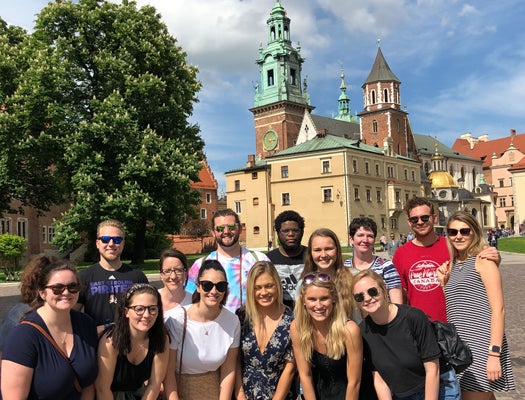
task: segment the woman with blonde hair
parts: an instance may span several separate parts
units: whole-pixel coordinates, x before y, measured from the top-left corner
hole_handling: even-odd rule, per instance
[[[369,269],[357,273],[354,279],[353,286],[353,296],[362,311],[366,316],[360,324],[366,361],[373,372],[374,384],[378,398],[382,400],[422,400],[437,400],[439,393],[439,358],[441,354],[433,329],[427,317],[421,310],[405,305],[390,303],[386,284],[379,274]]]
[[[265,261],[258,261],[251,268],[246,282],[247,294],[244,310],[244,317],[240,312],[241,324],[241,354],[238,372],[236,379],[236,387],[237,399],[277,399],[290,400],[295,399],[297,395],[291,390],[295,369],[295,365],[290,336],[290,325],[293,320],[293,312],[283,304],[283,294],[281,282],[276,268],[272,263]]]
[[[473,354],[473,364],[459,375],[463,400],[493,400],[495,391],[506,391],[515,389],[508,346],[504,331],[505,310],[500,270],[495,263],[478,255],[486,244],[478,221],[469,212],[457,211],[447,220],[446,233],[452,262],[445,262],[437,271],[439,279],[445,290],[447,319],[455,325],[460,336],[467,341]]]
[[[327,272],[313,272],[304,276],[295,308],[295,319],[292,323],[290,329],[294,353],[305,400],[329,400],[349,399],[358,400],[363,356],[362,349],[362,341],[359,328],[354,322],[348,320],[334,281]]]
[[[329,275],[335,283],[338,292],[342,300],[345,313],[349,317],[353,317],[355,310],[355,305],[351,293],[352,273],[349,268],[344,267],[343,262],[341,245],[337,236],[332,230],[326,228],[322,228],[316,230],[310,235],[304,269],[301,278],[314,272],[322,272]]]

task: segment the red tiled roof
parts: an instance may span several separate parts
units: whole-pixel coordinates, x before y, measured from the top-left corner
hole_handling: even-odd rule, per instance
[[[203,162],[203,168],[199,172],[199,176],[200,182],[191,182],[190,187],[197,189],[218,189],[218,184],[210,167],[205,158],[202,162]]]
[[[520,161],[512,166],[513,167],[508,168],[508,171],[512,171],[525,169],[525,157],[523,157]]]
[[[511,141],[515,148],[519,149],[521,152],[525,153],[525,134],[518,134],[514,136],[509,136],[502,138],[485,141],[481,141],[477,143],[471,149],[469,141],[465,139],[457,139],[453,145],[452,148],[462,154],[475,158],[483,160],[483,167],[488,167],[492,165],[492,155],[495,153],[498,158],[510,147]]]

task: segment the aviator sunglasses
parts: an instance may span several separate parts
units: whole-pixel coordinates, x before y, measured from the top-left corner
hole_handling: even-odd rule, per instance
[[[235,222],[234,224],[218,225],[215,228],[216,231],[219,232],[223,232],[225,229],[227,227],[229,231],[233,231],[237,229],[237,225]]]
[[[205,292],[209,292],[214,288],[212,287],[216,287],[217,291],[221,293],[225,292],[227,290],[228,286],[228,282],[224,281],[219,281],[221,282],[214,283],[210,281],[202,280],[203,281],[199,281],[199,284]]]
[[[367,289],[366,293],[371,297],[377,297],[379,293],[378,288],[374,287],[370,287],[372,288]],[[355,293],[353,296],[355,301],[359,303],[363,302],[365,298],[364,296],[364,292],[359,292],[361,293]]]
[[[331,281],[331,276],[325,273],[318,273],[316,274],[310,274],[306,275],[303,279],[303,283],[306,285],[312,284],[316,280],[323,283],[326,283]]]
[[[66,285],[62,284],[57,284],[45,286],[45,288],[47,288],[51,289],[54,295],[60,295],[67,289],[70,294],[75,294],[79,292],[80,290],[80,284],[76,283],[71,283]]]
[[[471,229],[469,228],[462,228],[458,230],[459,229],[452,228],[448,228],[447,231],[448,236],[450,237],[454,237],[458,235],[459,232],[462,236],[469,236],[471,232]]]
[[[421,216],[416,216],[408,218],[409,222],[412,224],[417,224],[420,219],[423,223],[427,223],[430,219],[433,216],[429,215],[423,215]]]
[[[123,237],[117,236],[101,236],[97,238],[102,242],[102,243],[107,244],[112,240],[113,240],[113,243],[117,245],[121,243],[124,239]]]

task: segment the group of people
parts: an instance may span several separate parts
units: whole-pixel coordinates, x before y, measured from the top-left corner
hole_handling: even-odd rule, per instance
[[[328,228],[317,229],[309,236],[307,246],[301,245],[306,221],[295,211],[283,211],[274,222],[279,246],[266,254],[240,247],[241,224],[238,215],[230,209],[217,211],[212,220],[217,249],[189,267],[186,256],[175,248],[163,251],[158,268],[163,286],[158,290],[149,284],[144,275],[119,261],[125,239],[123,226],[113,219],[100,224],[96,236],[101,261],[78,274],[69,262],[41,255],[27,265],[22,279],[23,311],[22,323],[13,327],[3,347],[1,389],[4,399],[40,398],[123,399],[275,399],[379,399],[435,400],[440,399],[494,400],[494,392],[515,389],[508,346],[504,332],[504,301],[498,265],[500,258],[496,248],[486,246],[479,223],[468,213],[458,211],[448,219],[445,239],[434,233],[435,214],[431,202],[417,197],[407,201],[408,223],[415,237],[396,250],[392,260],[374,255],[377,225],[371,218],[361,217],[351,220],[348,237],[354,253],[345,261],[337,235]],[[467,341],[474,355],[472,365],[458,376],[443,360],[430,320],[452,321],[463,339]]]

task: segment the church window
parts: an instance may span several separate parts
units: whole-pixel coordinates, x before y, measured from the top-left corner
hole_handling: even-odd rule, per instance
[[[286,192],[281,194],[281,204],[284,205],[290,205],[290,193]]]
[[[373,133],[377,134],[378,130],[378,125],[376,120],[373,120],[372,124],[373,126]]]
[[[388,90],[386,89],[384,89],[384,102],[388,102],[389,101]]]
[[[290,68],[290,81],[291,85],[296,86],[297,84],[296,70],[294,68]]]
[[[274,73],[273,69],[271,69],[267,71],[267,86],[273,86],[274,84]]]
[[[371,103],[374,104],[376,103],[376,95],[375,90],[372,90],[371,93]]]

